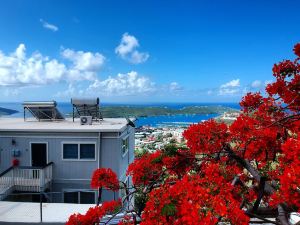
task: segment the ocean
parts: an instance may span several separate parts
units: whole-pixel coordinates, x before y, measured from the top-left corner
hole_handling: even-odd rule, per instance
[[[160,116],[155,116],[143,117],[137,118],[137,124],[136,122],[137,127],[141,126],[145,126],[147,125],[155,127],[162,126],[188,126],[189,124],[196,123],[218,116],[218,114],[206,114],[200,115],[186,114],[184,115],[174,115],[168,116],[164,115]],[[173,108],[177,109],[190,106],[209,106],[218,105],[226,107],[230,107],[236,109],[240,109],[239,103],[150,103],[140,104],[108,103],[101,103],[101,106],[122,106],[127,105],[125,106],[144,107],[166,107]],[[23,117],[23,110],[22,103],[12,102],[0,102],[0,107],[17,110],[19,112],[8,116],[11,117]],[[67,114],[72,112],[72,105],[68,102],[58,102],[58,108],[63,114]]]

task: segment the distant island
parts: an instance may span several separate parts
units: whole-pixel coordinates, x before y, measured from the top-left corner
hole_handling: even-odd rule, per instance
[[[225,112],[238,112],[238,110],[233,108],[217,105],[215,106],[193,106],[185,107],[178,109],[167,107],[148,107],[126,106],[107,106],[101,107],[100,111],[101,111],[104,118],[119,117],[145,117],[152,116],[175,115],[182,115],[187,114],[191,115],[209,114],[221,114]]]
[[[239,110],[232,108],[219,105],[210,105],[208,106],[190,106],[176,109],[176,108],[167,107],[161,106],[101,106],[100,110],[104,118],[123,117],[144,117],[157,116],[180,115],[195,115],[218,114],[222,114],[225,112],[238,112]],[[0,116],[8,116],[19,112],[16,110],[0,107]],[[66,115],[67,117],[72,115],[72,113],[67,113]]]
[[[9,109],[0,107],[0,116],[5,116],[15,114],[13,113],[18,113],[18,111],[16,110]]]

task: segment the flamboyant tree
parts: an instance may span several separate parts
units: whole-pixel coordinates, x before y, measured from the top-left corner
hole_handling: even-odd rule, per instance
[[[212,120],[192,125],[183,133],[187,143],[187,149],[178,149],[173,146],[169,146],[154,153],[146,153],[135,160],[129,167],[127,173],[132,177],[133,187],[121,186],[112,170],[100,169],[95,172],[92,181],[92,187],[97,188],[104,187],[114,191],[122,188],[126,190],[126,198],[122,201],[106,203],[89,210],[86,215],[75,214],[70,217],[68,224],[91,224],[99,222],[105,213],[122,211],[128,214],[120,224],[139,224],[143,225],[164,224],[193,224],[212,225],[222,221],[237,225],[244,225],[249,224],[249,217],[255,217],[268,221],[265,216],[278,218],[275,224],[289,225],[288,212],[300,212],[300,47],[299,43],[294,46],[295,60],[286,60],[274,65],[273,70],[275,81],[267,85],[265,94],[257,93],[248,93],[240,102],[242,110],[238,118],[230,125]],[[135,206],[129,207],[131,196],[135,196]]]

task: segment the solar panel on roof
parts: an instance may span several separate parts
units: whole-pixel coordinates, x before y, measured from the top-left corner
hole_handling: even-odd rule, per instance
[[[99,102],[99,98],[91,99],[86,99],[74,98],[70,100],[73,106],[73,120],[74,122],[74,117],[87,116],[92,116],[92,119],[95,120],[103,119],[102,115],[99,108],[100,107]]]
[[[46,101],[44,102],[25,102],[23,103],[24,111],[24,121],[26,118],[25,119],[26,114],[26,110],[31,113],[33,117],[40,121],[43,120],[63,120],[65,119],[63,115],[59,111],[56,107],[57,105],[58,104],[54,101]]]

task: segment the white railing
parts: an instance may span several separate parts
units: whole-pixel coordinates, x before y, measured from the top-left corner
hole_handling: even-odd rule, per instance
[[[12,166],[11,168],[10,168],[2,173],[4,175],[0,176],[0,200],[4,199],[6,195],[10,194],[13,190],[13,182],[14,184],[13,177],[13,173],[14,171]]]
[[[5,173],[1,176],[0,177],[0,194],[6,190],[6,189],[13,188],[14,190],[21,191],[30,191],[37,192],[42,191],[49,186],[52,179],[52,163],[49,163],[48,165],[42,168],[34,167],[15,167],[11,168]]]

